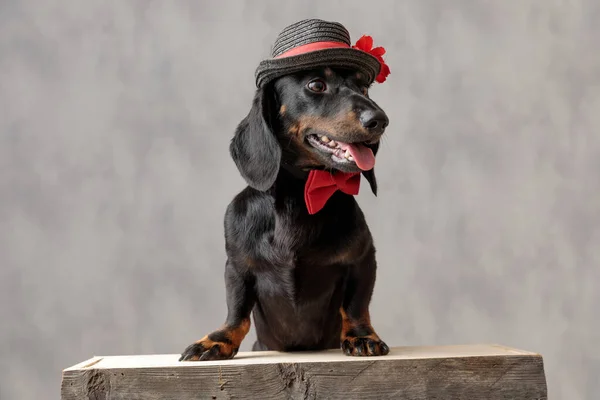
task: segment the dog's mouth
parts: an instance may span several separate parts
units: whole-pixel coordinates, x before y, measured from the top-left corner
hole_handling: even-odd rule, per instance
[[[375,162],[375,156],[368,142],[362,142],[348,143],[332,139],[324,135],[311,134],[307,136],[308,143],[315,148],[323,152],[331,155],[331,159],[336,163],[343,164],[355,164],[360,170],[367,171],[373,169]]]

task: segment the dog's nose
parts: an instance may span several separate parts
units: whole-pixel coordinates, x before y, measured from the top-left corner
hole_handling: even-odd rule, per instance
[[[369,132],[377,135],[382,134],[389,123],[389,120],[386,114],[381,110],[366,110],[361,113],[360,119],[361,123]]]

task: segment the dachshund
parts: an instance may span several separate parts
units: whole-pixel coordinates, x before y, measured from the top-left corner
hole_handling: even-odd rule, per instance
[[[223,326],[184,349],[179,361],[221,360],[234,358],[250,328],[252,314],[257,336],[252,351],[272,350],[285,352],[339,349],[348,356],[381,356],[389,353],[389,347],[377,334],[371,323],[369,308],[376,278],[377,267],[374,242],[363,213],[354,197],[339,190],[335,191],[318,212],[309,214],[305,200],[305,185],[311,170],[350,173],[365,178],[376,197],[377,184],[373,166],[381,138],[389,122],[387,115],[369,96],[370,85],[362,74],[351,69],[317,68],[283,76],[256,91],[249,113],[237,126],[228,150],[247,187],[237,194],[227,207],[224,218],[226,261],[224,274],[226,289],[227,315]]]

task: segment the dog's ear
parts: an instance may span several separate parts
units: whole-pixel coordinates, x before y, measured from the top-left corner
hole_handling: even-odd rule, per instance
[[[263,191],[269,189],[275,181],[279,170],[281,158],[281,149],[273,130],[273,119],[277,116],[274,112],[276,104],[271,86],[257,89],[251,108],[248,114],[239,124],[236,129],[235,134],[230,144],[230,154],[242,176],[250,187]]]
[[[372,169],[367,171],[363,171],[362,173],[363,175],[369,183],[371,189],[374,195],[377,196],[377,182],[375,174],[374,168]],[[371,147],[373,151],[374,155],[376,155],[378,151],[379,147],[379,143],[376,143],[375,145]]]

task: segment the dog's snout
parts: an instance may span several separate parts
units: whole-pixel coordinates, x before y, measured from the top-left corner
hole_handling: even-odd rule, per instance
[[[389,120],[386,114],[381,110],[366,110],[361,113],[360,117],[360,121],[364,128],[366,128],[370,133],[377,134],[382,134],[389,123]]]

